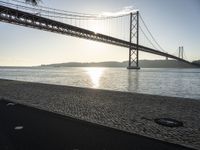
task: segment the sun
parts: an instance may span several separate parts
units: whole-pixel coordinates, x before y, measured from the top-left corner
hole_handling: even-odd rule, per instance
[[[105,34],[106,32],[105,26],[104,25],[102,21],[97,21],[99,20],[95,21],[90,21],[88,26],[89,28],[88,29],[92,31],[96,34],[101,33],[101,34]]]

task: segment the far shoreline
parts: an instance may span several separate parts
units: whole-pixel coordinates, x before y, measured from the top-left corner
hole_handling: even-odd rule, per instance
[[[48,67],[98,67],[115,68],[126,68],[128,64],[128,61],[124,61],[120,62],[116,61],[107,61],[103,62],[70,62],[62,63],[48,64],[44,64],[32,66],[0,66],[0,68],[28,68],[33,67],[31,68],[43,67],[41,68]],[[196,61],[197,63],[195,64],[188,64],[184,63],[174,60],[141,60],[140,59],[139,64],[142,70],[142,68],[200,68],[200,65],[198,66],[198,61]]]

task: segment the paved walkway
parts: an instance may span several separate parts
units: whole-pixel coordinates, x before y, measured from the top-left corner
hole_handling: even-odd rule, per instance
[[[200,149],[200,101],[196,100],[177,98],[166,97],[131,93],[111,91],[90,89],[74,87],[52,85],[4,80],[0,80],[0,97],[8,99],[20,103],[65,115],[110,127],[115,128],[134,133],[157,139],[193,148]],[[183,122],[185,126],[176,128],[165,127],[154,123],[154,118],[160,118],[162,117],[167,117],[179,120]]]

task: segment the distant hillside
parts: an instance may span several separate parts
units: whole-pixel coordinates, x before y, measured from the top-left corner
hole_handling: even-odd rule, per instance
[[[200,60],[195,60],[197,61],[193,61],[192,63],[197,65],[200,66]]]
[[[61,63],[55,64],[45,65],[41,65],[44,66],[59,67],[122,67],[126,66],[126,63],[124,62],[117,62],[113,61],[110,61],[106,62],[99,62],[83,63],[77,62]]]
[[[141,68],[193,68],[196,66],[188,64],[174,60],[140,60],[139,63]],[[44,65],[40,65],[43,67],[127,67],[128,63],[128,61],[121,62],[109,61],[107,62],[98,62],[84,63],[76,62],[62,63],[54,64]]]
[[[182,62],[175,60],[141,60],[140,63],[140,67],[145,68],[195,68],[196,66]]]

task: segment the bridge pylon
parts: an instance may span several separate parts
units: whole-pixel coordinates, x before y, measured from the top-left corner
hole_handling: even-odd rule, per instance
[[[179,52],[178,56],[179,58],[184,59],[183,56],[184,51],[183,46],[179,46]]]
[[[129,54],[129,61],[127,69],[140,69],[139,64],[139,11],[135,12],[137,13],[132,13],[131,11],[130,16],[130,39],[129,43],[130,41]],[[135,47],[131,46],[131,43],[136,43],[136,46]]]

